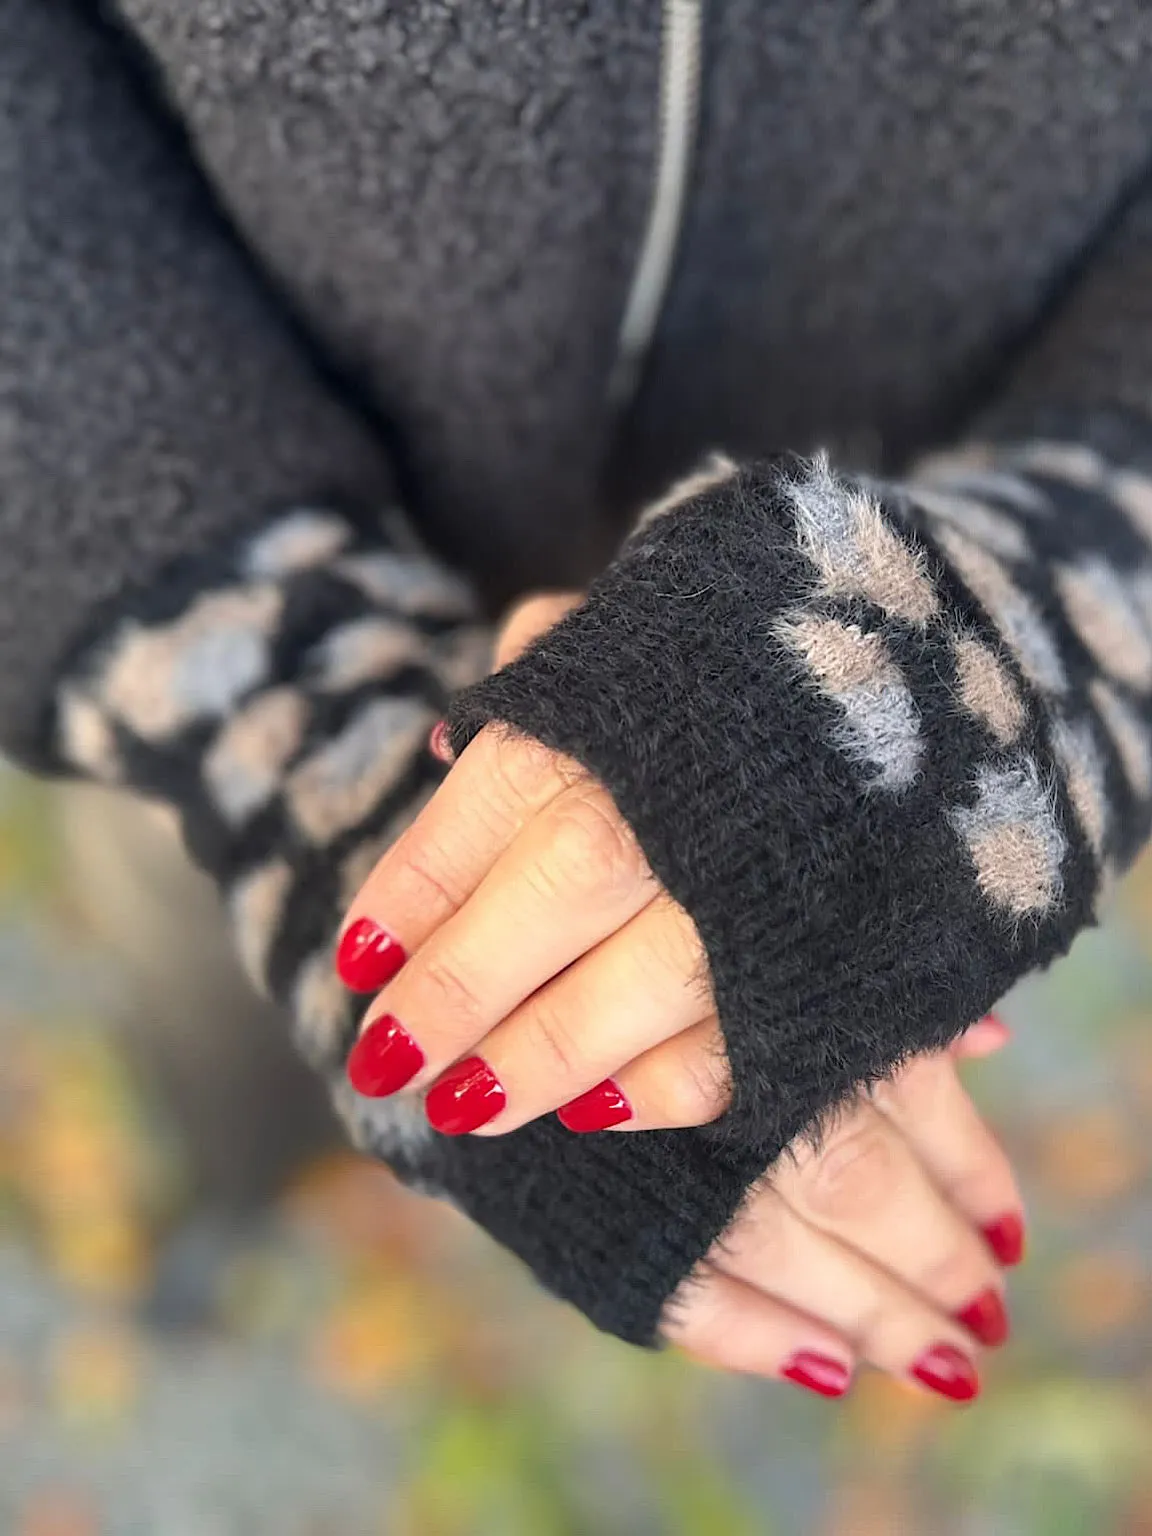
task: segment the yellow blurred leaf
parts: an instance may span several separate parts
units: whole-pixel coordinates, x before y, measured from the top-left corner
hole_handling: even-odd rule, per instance
[[[916,1449],[948,1410],[941,1401],[917,1387],[876,1371],[863,1370],[860,1374],[843,1409],[845,1428],[855,1442],[888,1462],[900,1462],[910,1459]]]
[[[50,1363],[50,1386],[53,1403],[63,1420],[87,1427],[105,1427],[117,1424],[130,1415],[139,1398],[143,1365],[139,1340],[126,1329],[111,1325],[99,1326],[91,1325],[78,1328],[63,1334],[55,1341]]]
[[[124,1214],[113,1211],[80,1215],[75,1213],[46,1224],[43,1239],[47,1256],[57,1276],[67,1284],[106,1298],[126,1300],[139,1295],[148,1280],[151,1269],[151,1254],[146,1234]]]
[[[1108,1108],[1100,1107],[1062,1116],[1043,1128],[1037,1142],[1037,1173],[1053,1196],[1065,1204],[1094,1205],[1116,1199],[1134,1189],[1145,1175],[1147,1160],[1146,1143],[1120,1115]]]
[[[371,1398],[387,1387],[420,1371],[435,1354],[435,1338],[429,1327],[429,1314],[409,1285],[398,1280],[367,1286],[343,1298],[315,1331],[309,1352],[310,1365],[321,1381],[335,1391],[354,1398]]]
[[[1129,1256],[1115,1253],[1095,1252],[1081,1254],[1065,1262],[1050,1280],[1051,1304],[1063,1331],[1071,1337],[1084,1340],[1106,1337],[1138,1324],[1146,1311],[1149,1298],[1149,1278],[1144,1268]]]

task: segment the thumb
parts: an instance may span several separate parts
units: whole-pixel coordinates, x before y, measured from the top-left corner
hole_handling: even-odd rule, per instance
[[[493,669],[498,670],[517,658],[536,638],[552,627],[583,600],[582,592],[547,592],[533,595],[521,601],[509,611],[500,629],[495,645]]]

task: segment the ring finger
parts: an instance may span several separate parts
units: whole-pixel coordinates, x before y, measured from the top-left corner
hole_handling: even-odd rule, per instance
[[[805,1142],[777,1166],[772,1182],[779,1196],[809,1224],[881,1265],[913,1286],[988,1344],[1001,1344],[1009,1331],[999,1272],[985,1241],[947,1198],[895,1123],[865,1099],[846,1112],[818,1146]],[[943,1057],[940,1064],[950,1072],[950,1064]]]

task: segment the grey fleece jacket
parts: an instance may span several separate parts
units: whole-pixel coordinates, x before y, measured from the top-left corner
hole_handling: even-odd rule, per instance
[[[1050,0],[897,0],[514,3],[497,0],[0,0],[0,744],[24,761],[81,771],[169,798],[183,810],[190,845],[226,890],[251,972],[291,1005],[302,1045],[335,1080],[357,1135],[411,1177],[447,1189],[605,1327],[651,1339],[661,1306],[786,1140],[909,1049],[944,1039],[1013,975],[1058,951],[1089,915],[1098,881],[1144,834],[1144,672],[1120,658],[1096,598],[1044,629],[1097,520],[1111,559],[1134,559],[1152,384],[1147,173],[1152,159],[1152,22],[1137,0],[1093,8]],[[695,916],[714,909],[724,838],[680,865],[645,809],[660,800],[646,764],[613,753],[622,722],[577,697],[580,676],[631,692],[621,643],[649,556],[690,595],[703,568],[735,593],[743,546],[768,537],[774,559],[753,562],[777,624],[786,592],[814,605],[772,684],[813,685],[875,751],[894,720],[948,732],[946,700],[920,698],[897,664],[916,624],[939,623],[940,666],[974,721],[917,816],[928,868],[974,870],[964,963],[905,1034],[849,1038],[822,1079],[819,1008],[798,994],[787,1026],[797,1091],[723,1134],[557,1141],[554,1126],[473,1147],[433,1141],[414,1110],[352,1102],[338,1082],[352,1017],[329,972],[341,906],[434,775],[417,748],[429,721],[482,669],[479,612],[532,585],[584,583],[606,567],[636,509],[714,445],[739,458],[828,445],[842,470],[896,470],[977,418],[982,488],[881,487],[778,469],[707,476],[620,564],[556,652],[457,712],[460,739],[493,715],[563,743],[610,783],[665,882]],[[730,1054],[769,1098],[782,1058],[747,1048],[744,997],[765,995],[763,974],[724,992],[735,962],[717,931],[708,940]],[[670,272],[622,397],[620,336],[668,207]],[[914,612],[867,572],[895,538],[924,588]],[[723,675],[758,675],[735,638],[764,632],[754,613],[734,609],[716,635]],[[982,498],[976,560],[931,529]],[[1000,525],[1026,508],[1066,514],[1067,546]],[[691,691],[674,687],[652,715],[677,747],[703,736],[672,718]],[[820,880],[834,891],[863,847],[858,826],[829,863]],[[800,712],[797,729],[818,755],[849,739]],[[764,802],[750,815],[724,791],[728,823],[780,827]],[[930,758],[919,736],[903,741],[904,793]],[[859,715],[861,688],[884,695],[883,730]],[[703,789],[690,811],[705,837],[720,813]],[[1090,498],[1070,512],[1048,482],[1056,473]],[[1143,587],[1115,601],[1141,633]],[[1084,695],[1111,745],[1069,711]],[[1021,448],[1039,435],[1061,442],[1063,460]],[[712,721],[739,762],[739,720]],[[1028,835],[996,840],[1009,806]],[[999,901],[1015,938],[988,938]],[[1045,669],[1035,658],[1063,645],[1075,655]],[[679,782],[711,780],[699,762]]]

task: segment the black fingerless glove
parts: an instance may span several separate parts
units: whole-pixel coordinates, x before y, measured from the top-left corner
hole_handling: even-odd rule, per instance
[[[702,1131],[588,1139],[656,1145],[647,1166],[633,1165],[629,1206],[611,1220],[630,1234],[610,1297],[576,1295],[606,1326],[638,1337],[681,1277],[674,1264],[708,1249],[755,1178],[795,1136],[815,1132],[837,1105],[914,1053],[943,1046],[1026,973],[1061,953],[1090,918],[1103,878],[1128,860],[1146,836],[1152,775],[1152,482],[1133,470],[1134,441],[1120,470],[1089,450],[1048,444],[970,451],[900,489],[838,478],[823,464],[786,460],[739,469],[720,461],[649,517],[585,602],[512,665],[468,690],[452,707],[452,740],[459,752],[480,727],[497,720],[579,760],[608,787],[664,885],[695,919],[706,948],[734,1081],[731,1112]],[[572,1296],[572,1255],[533,1247],[531,1259],[553,1286]],[[670,1220],[639,1179],[675,1189],[683,1208]],[[653,1253],[647,1306],[637,1292],[636,1253]],[[541,1160],[532,1177],[547,1188],[550,1167]]]

